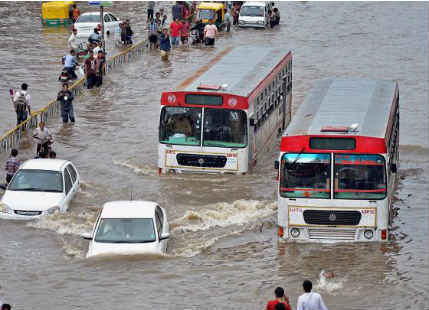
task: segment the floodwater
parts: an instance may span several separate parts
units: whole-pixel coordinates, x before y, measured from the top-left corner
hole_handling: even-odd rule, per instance
[[[57,215],[31,223],[1,222],[0,255],[0,298],[20,309],[262,309],[277,285],[284,286],[294,308],[304,278],[311,279],[330,309],[429,309],[428,215],[429,181],[428,71],[428,3],[348,2],[323,3],[301,2],[278,3],[282,16],[280,28],[273,30],[235,30],[219,38],[214,49],[180,48],[174,51],[169,62],[161,62],[157,52],[149,52],[136,61],[117,69],[106,77],[102,89],[86,91],[75,101],[76,125],[63,127],[59,118],[48,123],[55,135],[55,149],[59,156],[72,160],[79,169],[83,182],[82,187],[67,214]],[[395,204],[400,211],[394,222],[391,242],[383,244],[279,244],[276,235],[276,198],[273,162],[278,153],[278,140],[266,153],[253,173],[247,176],[178,175],[157,177],[157,142],[160,93],[173,88],[223,48],[232,45],[283,47],[285,52],[292,50],[294,57],[293,105],[295,111],[316,79],[351,76],[398,80],[400,87],[401,121],[400,178]],[[4,132],[16,123],[6,91],[24,81],[29,83],[34,107],[41,107],[54,97],[59,87],[56,81],[60,68],[59,60],[66,50],[67,31],[41,28],[39,19],[40,3],[4,3],[0,4],[0,89],[4,99],[0,107],[1,118],[0,129]],[[167,257],[143,257],[84,259],[88,242],[79,238],[80,234],[90,231],[98,209],[106,201],[131,198],[158,201],[168,212],[172,236]],[[123,18],[128,16],[142,34],[145,14],[144,3],[116,3],[109,10]],[[22,158],[31,156],[33,150],[24,140],[21,151]],[[321,275],[323,270],[332,271],[336,277],[327,280]]]

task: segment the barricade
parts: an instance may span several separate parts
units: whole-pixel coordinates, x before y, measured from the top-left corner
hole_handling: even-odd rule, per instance
[[[8,152],[13,148],[18,146],[24,131],[31,130],[38,126],[38,121],[44,121],[46,122],[50,119],[58,115],[61,109],[60,103],[55,99],[39,110],[31,113],[27,120],[18,125],[4,134],[0,139],[0,153],[4,152]],[[147,44],[145,40],[143,40],[124,50],[108,59],[106,62],[105,68],[106,74],[119,65],[130,62],[138,56],[142,55]],[[75,97],[81,94],[85,84],[85,76],[79,80],[73,83],[69,88]]]

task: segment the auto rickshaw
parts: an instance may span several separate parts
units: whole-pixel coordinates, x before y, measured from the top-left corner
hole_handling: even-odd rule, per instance
[[[211,20],[220,31],[224,29],[226,25],[225,20],[225,7],[224,3],[220,2],[203,2],[198,5],[197,10],[197,18],[202,21],[203,24],[208,24]]]
[[[41,17],[42,25],[49,26],[70,25],[74,22],[71,18],[71,12],[74,1],[51,1],[49,2],[42,3],[42,19]]]

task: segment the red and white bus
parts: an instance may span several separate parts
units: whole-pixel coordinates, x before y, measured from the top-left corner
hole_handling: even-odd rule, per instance
[[[333,241],[388,241],[389,229],[393,215],[392,203],[399,162],[399,91],[397,83],[392,81],[357,79],[331,79],[317,82],[306,98],[282,136],[279,159],[275,166],[279,170],[278,199],[278,216],[279,236],[285,240],[308,241],[326,240]]]
[[[277,49],[237,47],[239,48],[229,48],[221,52],[180,85],[177,90],[162,93],[159,129],[159,156],[158,161],[159,173],[180,172],[198,172],[244,174],[256,163],[257,158],[271,138],[287,126],[290,121],[292,94],[292,54]]]

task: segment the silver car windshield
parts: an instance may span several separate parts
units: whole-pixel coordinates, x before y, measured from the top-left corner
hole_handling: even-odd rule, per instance
[[[57,171],[29,169],[20,169],[16,174],[8,187],[8,190],[19,191],[29,191],[52,192],[63,192],[63,181],[62,174]]]
[[[102,243],[144,243],[156,241],[156,235],[152,218],[103,218],[98,227],[94,241]]]

